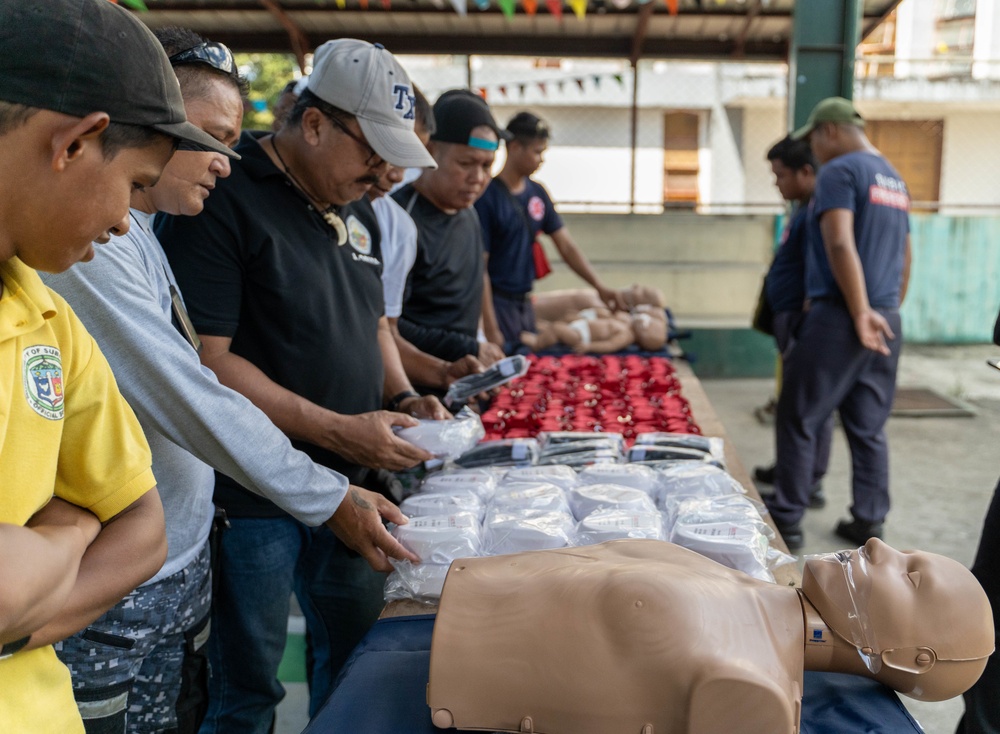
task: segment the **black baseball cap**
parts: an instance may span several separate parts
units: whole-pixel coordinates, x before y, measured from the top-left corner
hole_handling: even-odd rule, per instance
[[[433,107],[436,130],[430,139],[435,141],[462,144],[481,149],[496,150],[487,142],[471,137],[470,132],[478,126],[486,126],[492,129],[500,140],[509,140],[512,136],[498,126],[487,103],[483,98],[468,90],[462,89],[448,90],[438,98]]]
[[[514,115],[509,121],[506,128],[513,138],[521,138],[541,140],[548,140],[550,133],[548,125],[539,117],[527,111],[523,111]]]
[[[150,30],[128,11],[106,0],[46,0],[39,2],[3,2],[0,6],[0,100],[79,117],[98,111],[106,112],[112,121],[149,127],[203,150],[217,152],[238,160],[238,154],[186,120],[179,84],[162,47]]]

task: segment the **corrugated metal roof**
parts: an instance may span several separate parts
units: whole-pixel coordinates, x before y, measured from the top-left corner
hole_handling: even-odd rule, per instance
[[[792,26],[793,0],[679,0],[680,14],[672,17],[662,0],[653,0],[652,7],[634,4],[619,10],[608,0],[589,0],[586,18],[578,19],[564,2],[562,20],[549,13],[541,1],[536,15],[528,16],[522,7],[508,20],[495,4],[483,12],[470,0],[466,17],[456,13],[449,0],[394,0],[387,11],[380,0],[370,0],[365,10],[358,0],[347,0],[343,10],[332,0],[145,0],[150,12],[138,14],[151,27],[186,26],[241,51],[290,51],[293,47],[287,27],[297,28],[310,48],[332,38],[355,37],[382,43],[395,53],[509,54],[543,56],[630,57],[640,36],[642,57],[782,59],[787,55]],[[870,31],[900,0],[864,0],[864,32]]]

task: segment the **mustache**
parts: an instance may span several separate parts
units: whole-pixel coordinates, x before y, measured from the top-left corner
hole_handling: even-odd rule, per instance
[[[375,185],[379,183],[380,177],[373,175],[368,175],[370,176],[361,177],[356,180],[358,184]]]

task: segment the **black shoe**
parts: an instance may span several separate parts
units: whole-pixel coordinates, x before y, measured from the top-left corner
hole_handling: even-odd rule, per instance
[[[803,547],[804,543],[804,535],[800,523],[796,523],[791,525],[783,525],[775,520],[775,524],[779,533],[784,541],[789,551],[795,553]]]
[[[836,535],[853,543],[858,546],[864,545],[872,537],[881,539],[883,536],[883,523],[869,523],[855,519],[849,521],[840,521],[835,528]]]
[[[754,467],[754,480],[766,484],[774,484],[775,474],[775,465],[773,464],[768,467]]]

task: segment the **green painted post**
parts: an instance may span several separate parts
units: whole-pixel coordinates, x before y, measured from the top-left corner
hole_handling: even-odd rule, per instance
[[[789,130],[802,125],[817,102],[832,95],[853,99],[854,62],[861,21],[862,0],[796,0],[793,15],[793,32],[789,58]]]

